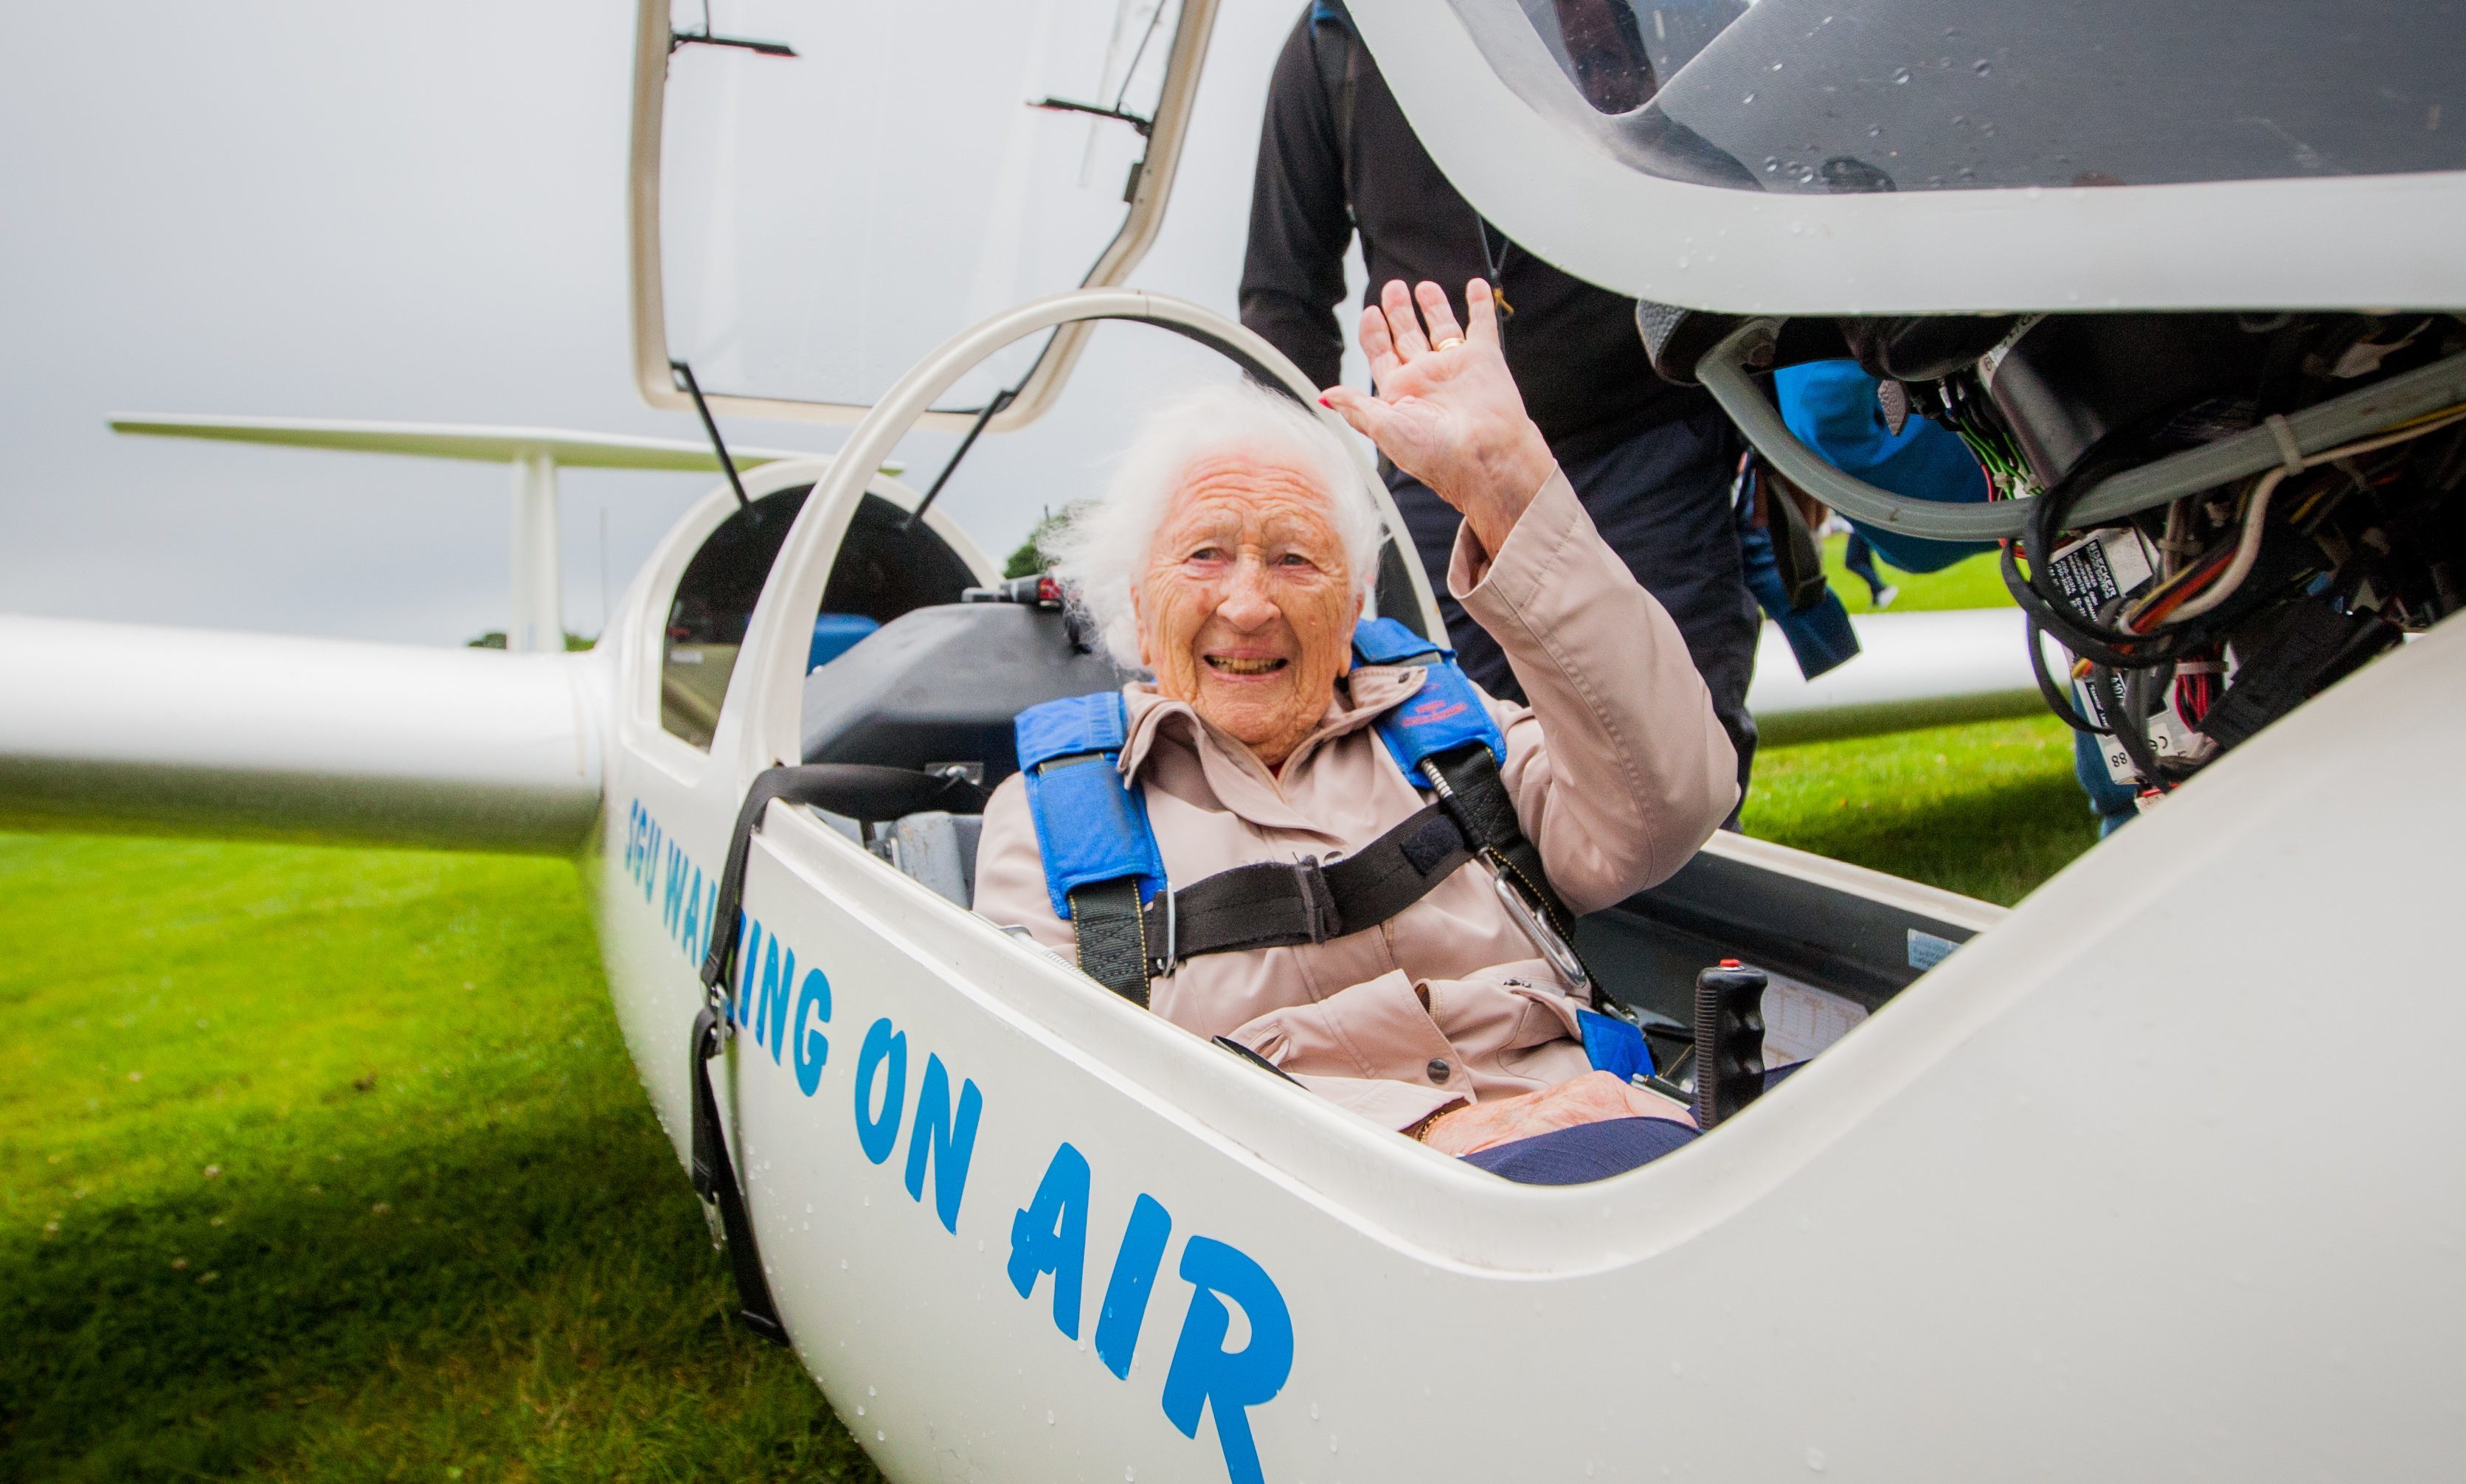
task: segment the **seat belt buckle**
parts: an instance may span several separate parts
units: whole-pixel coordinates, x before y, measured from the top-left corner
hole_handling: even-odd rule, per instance
[[[1333,894],[1327,884],[1323,868],[1316,855],[1305,855],[1290,866],[1303,905],[1306,929],[1312,944],[1323,943],[1339,934]]]
[[[1177,911],[1173,890],[1169,884],[1157,893],[1164,907],[1164,950],[1161,956],[1150,956],[1151,978],[1170,978],[1177,967]]]
[[[1591,978],[1571,945],[1564,939],[1515,885],[1493,850],[1484,843],[1479,853],[1492,872],[1493,888],[1504,910],[1539,950],[1542,956],[1575,990],[1591,993]],[[1443,800],[1452,800],[1456,796],[1434,758],[1424,758],[1419,769],[1436,795]]]
[[[1546,961],[1577,991],[1590,992],[1589,975],[1572,947],[1526,898],[1506,871],[1485,852],[1492,872],[1493,888],[1503,909],[1538,949]]]

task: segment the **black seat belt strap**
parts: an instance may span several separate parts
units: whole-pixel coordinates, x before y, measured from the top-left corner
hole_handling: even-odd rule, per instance
[[[1077,945],[1078,965],[1083,972],[1143,1009],[1150,1004],[1150,957],[1137,877],[1124,877],[1077,887],[1068,895]]]
[[[1377,926],[1411,906],[1474,857],[1473,848],[1452,818],[1436,804],[1424,808],[1350,857],[1325,865],[1313,860],[1256,863],[1224,871],[1153,901],[1144,911],[1151,972],[1163,973],[1181,960],[1209,954],[1316,943]]]
[[[1573,932],[1574,918],[1548,880],[1537,847],[1524,834],[1500,773],[1485,748],[1473,745],[1427,759],[1448,785],[1440,799],[1466,833],[1483,848],[1494,853],[1549,918],[1552,927],[1563,934]]]
[[[1475,744],[1425,758],[1423,765],[1444,806],[1499,872],[1503,890],[1514,891],[1536,916],[1541,932],[1535,933],[1554,966],[1580,982],[1596,1010],[1634,1022],[1633,1012],[1606,995],[1575,946],[1575,916],[1551,885],[1539,850],[1523,832],[1501,774],[1487,747]]]
[[[1403,911],[1478,856],[1497,871],[1502,903],[1558,972],[1587,994],[1595,1007],[1628,1018],[1603,991],[1573,945],[1574,916],[1550,884],[1538,848],[1525,836],[1492,754],[1479,742],[1424,760],[1422,769],[1438,798],[1355,853],[1338,861],[1258,862],[1222,871],[1182,888],[1160,890],[1142,908],[1135,876],[1080,885],[1067,895],[1081,970],[1142,1008],[1150,1004],[1152,980],[1192,958],[1212,954],[1315,944],[1376,927]]]
[[[755,776],[735,821],[711,912],[710,946],[699,972],[706,1001],[692,1025],[688,1078],[692,1090],[691,1177],[717,1246],[728,1251],[739,1297],[739,1319],[756,1334],[784,1344],[789,1339],[764,1274],[758,1248],[728,1146],[726,1132],[709,1076],[711,1063],[735,1031],[727,979],[741,935],[741,907],[751,839],[772,801],[812,802],[838,798],[853,776],[869,782],[871,774],[842,765],[777,766]],[[930,791],[938,780],[918,778],[911,787]]]
[[[707,993],[719,994],[739,938],[742,897],[751,838],[773,800],[818,805],[853,818],[879,821],[928,810],[979,812],[985,799],[983,790],[964,777],[873,765],[834,763],[774,766],[754,777],[735,821],[713,907],[709,945],[700,974]]]
[[[756,1243],[729,1152],[716,1099],[709,1079],[709,1068],[722,1044],[732,1034],[725,1005],[708,1003],[698,1014],[693,1026],[689,1076],[692,1090],[691,1175],[696,1193],[704,1201],[706,1221],[715,1215],[714,1243],[727,1250],[739,1296],[738,1319],[759,1336],[784,1345],[789,1339],[764,1274]]]

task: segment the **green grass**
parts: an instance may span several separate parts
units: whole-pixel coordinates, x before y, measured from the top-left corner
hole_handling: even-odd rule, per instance
[[[871,1478],[874,1474],[791,1357],[729,1325],[727,1271],[632,1073],[603,991],[578,882],[567,866],[502,858],[0,836],[0,1479],[541,1479]]]
[[[2096,841],[2096,824],[2073,776],[2073,743],[2068,728],[2049,715],[1760,749],[1742,821],[1745,832],[2008,906]],[[1878,559],[1881,576],[1898,590],[1891,613],[2008,607],[2011,603],[1995,553],[1986,551],[1932,573],[1906,573]],[[1846,534],[1825,541],[1825,565],[1832,586],[1851,614],[1872,612],[1868,587],[1845,569]]]
[[[2053,717],[2030,717],[1759,750],[1742,823],[1748,833],[2007,906],[2096,841],[2096,823],[2074,777],[2072,734]]]
[[[1971,556],[1934,573],[1905,573],[1878,559],[1879,572],[1888,584],[1900,590],[1890,611],[1897,613],[2010,606],[2011,600],[2001,576],[1997,554],[1990,552]],[[1825,541],[1825,565],[1833,588],[1851,614],[1871,612],[1870,594],[1863,580],[1849,573],[1844,564],[1848,536],[1835,534]]]
[[[793,1359],[731,1325],[728,1273],[634,1077],[602,987],[577,880],[560,864],[499,858],[0,835],[0,1479],[853,1479],[874,1474]],[[1745,818],[1750,832],[2007,903],[2092,842],[2061,724],[2032,719],[1765,750]]]

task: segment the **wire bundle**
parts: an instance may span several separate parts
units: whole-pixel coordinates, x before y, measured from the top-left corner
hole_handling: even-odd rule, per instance
[[[2259,560],[2274,501],[2287,481],[2318,469],[2320,474],[2284,523],[2310,533],[2346,490],[2391,482],[2402,459],[2367,475],[2355,461],[2466,421],[2466,404],[2459,403],[2307,457],[2298,450],[2283,417],[2268,418],[2285,461],[2245,483],[2235,508],[2211,545],[2197,547],[2188,534],[2213,495],[2186,495],[2171,506],[2160,547],[2165,566],[2158,581],[2135,599],[2111,601],[2097,614],[2084,614],[2049,580],[2047,561],[2033,556],[2027,573],[2019,564],[2024,553],[2052,553],[2072,509],[2107,469],[2084,469],[2032,502],[2025,538],[2004,543],[2000,561],[2006,583],[2026,615],[2032,671],[2051,708],[2076,731],[2116,736],[2146,781],[2164,789],[2173,779],[2154,755],[2142,719],[2171,681],[2178,712],[2196,727],[2216,700],[2219,648],[2227,629],[2275,593],[2247,590]],[[2079,659],[2073,678],[2089,680],[2111,722],[2101,726],[2084,717],[2046,667],[2042,641],[2050,634]]]

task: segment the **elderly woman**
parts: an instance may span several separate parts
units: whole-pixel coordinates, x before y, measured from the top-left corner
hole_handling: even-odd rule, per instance
[[[1379,518],[1350,454],[1321,422],[1267,392],[1216,389],[1169,408],[1141,432],[1104,500],[1075,516],[1060,545],[1063,575],[1116,656],[1155,677],[1128,686],[1118,771],[1145,809],[1168,881],[1178,888],[1250,863],[1349,859],[1429,804],[1374,730],[1433,679],[1424,666],[1356,663],[1351,643],[1377,573]],[[1533,703],[1529,709],[1478,694],[1506,743],[1499,778],[1558,896],[1576,913],[1610,905],[1675,871],[1736,802],[1735,758],[1675,625],[1596,532],[1525,410],[1502,356],[1488,285],[1467,289],[1471,327],[1461,330],[1437,285],[1390,283],[1359,326],[1378,395],[1333,388],[1320,398],[1462,513],[1449,590],[1504,648]],[[1591,1067],[1578,1025],[1582,1001],[1491,883],[1490,866],[1472,860],[1385,921],[1321,941],[1192,957],[1153,980],[1151,1008],[1199,1036],[1229,1038],[1332,1101],[1446,1152],[1462,1155],[1579,1124],[1638,1117],[1686,1122],[1683,1107]],[[985,811],[975,910],[1067,955],[1075,927],[1056,911],[1022,775],[1003,783]]]

